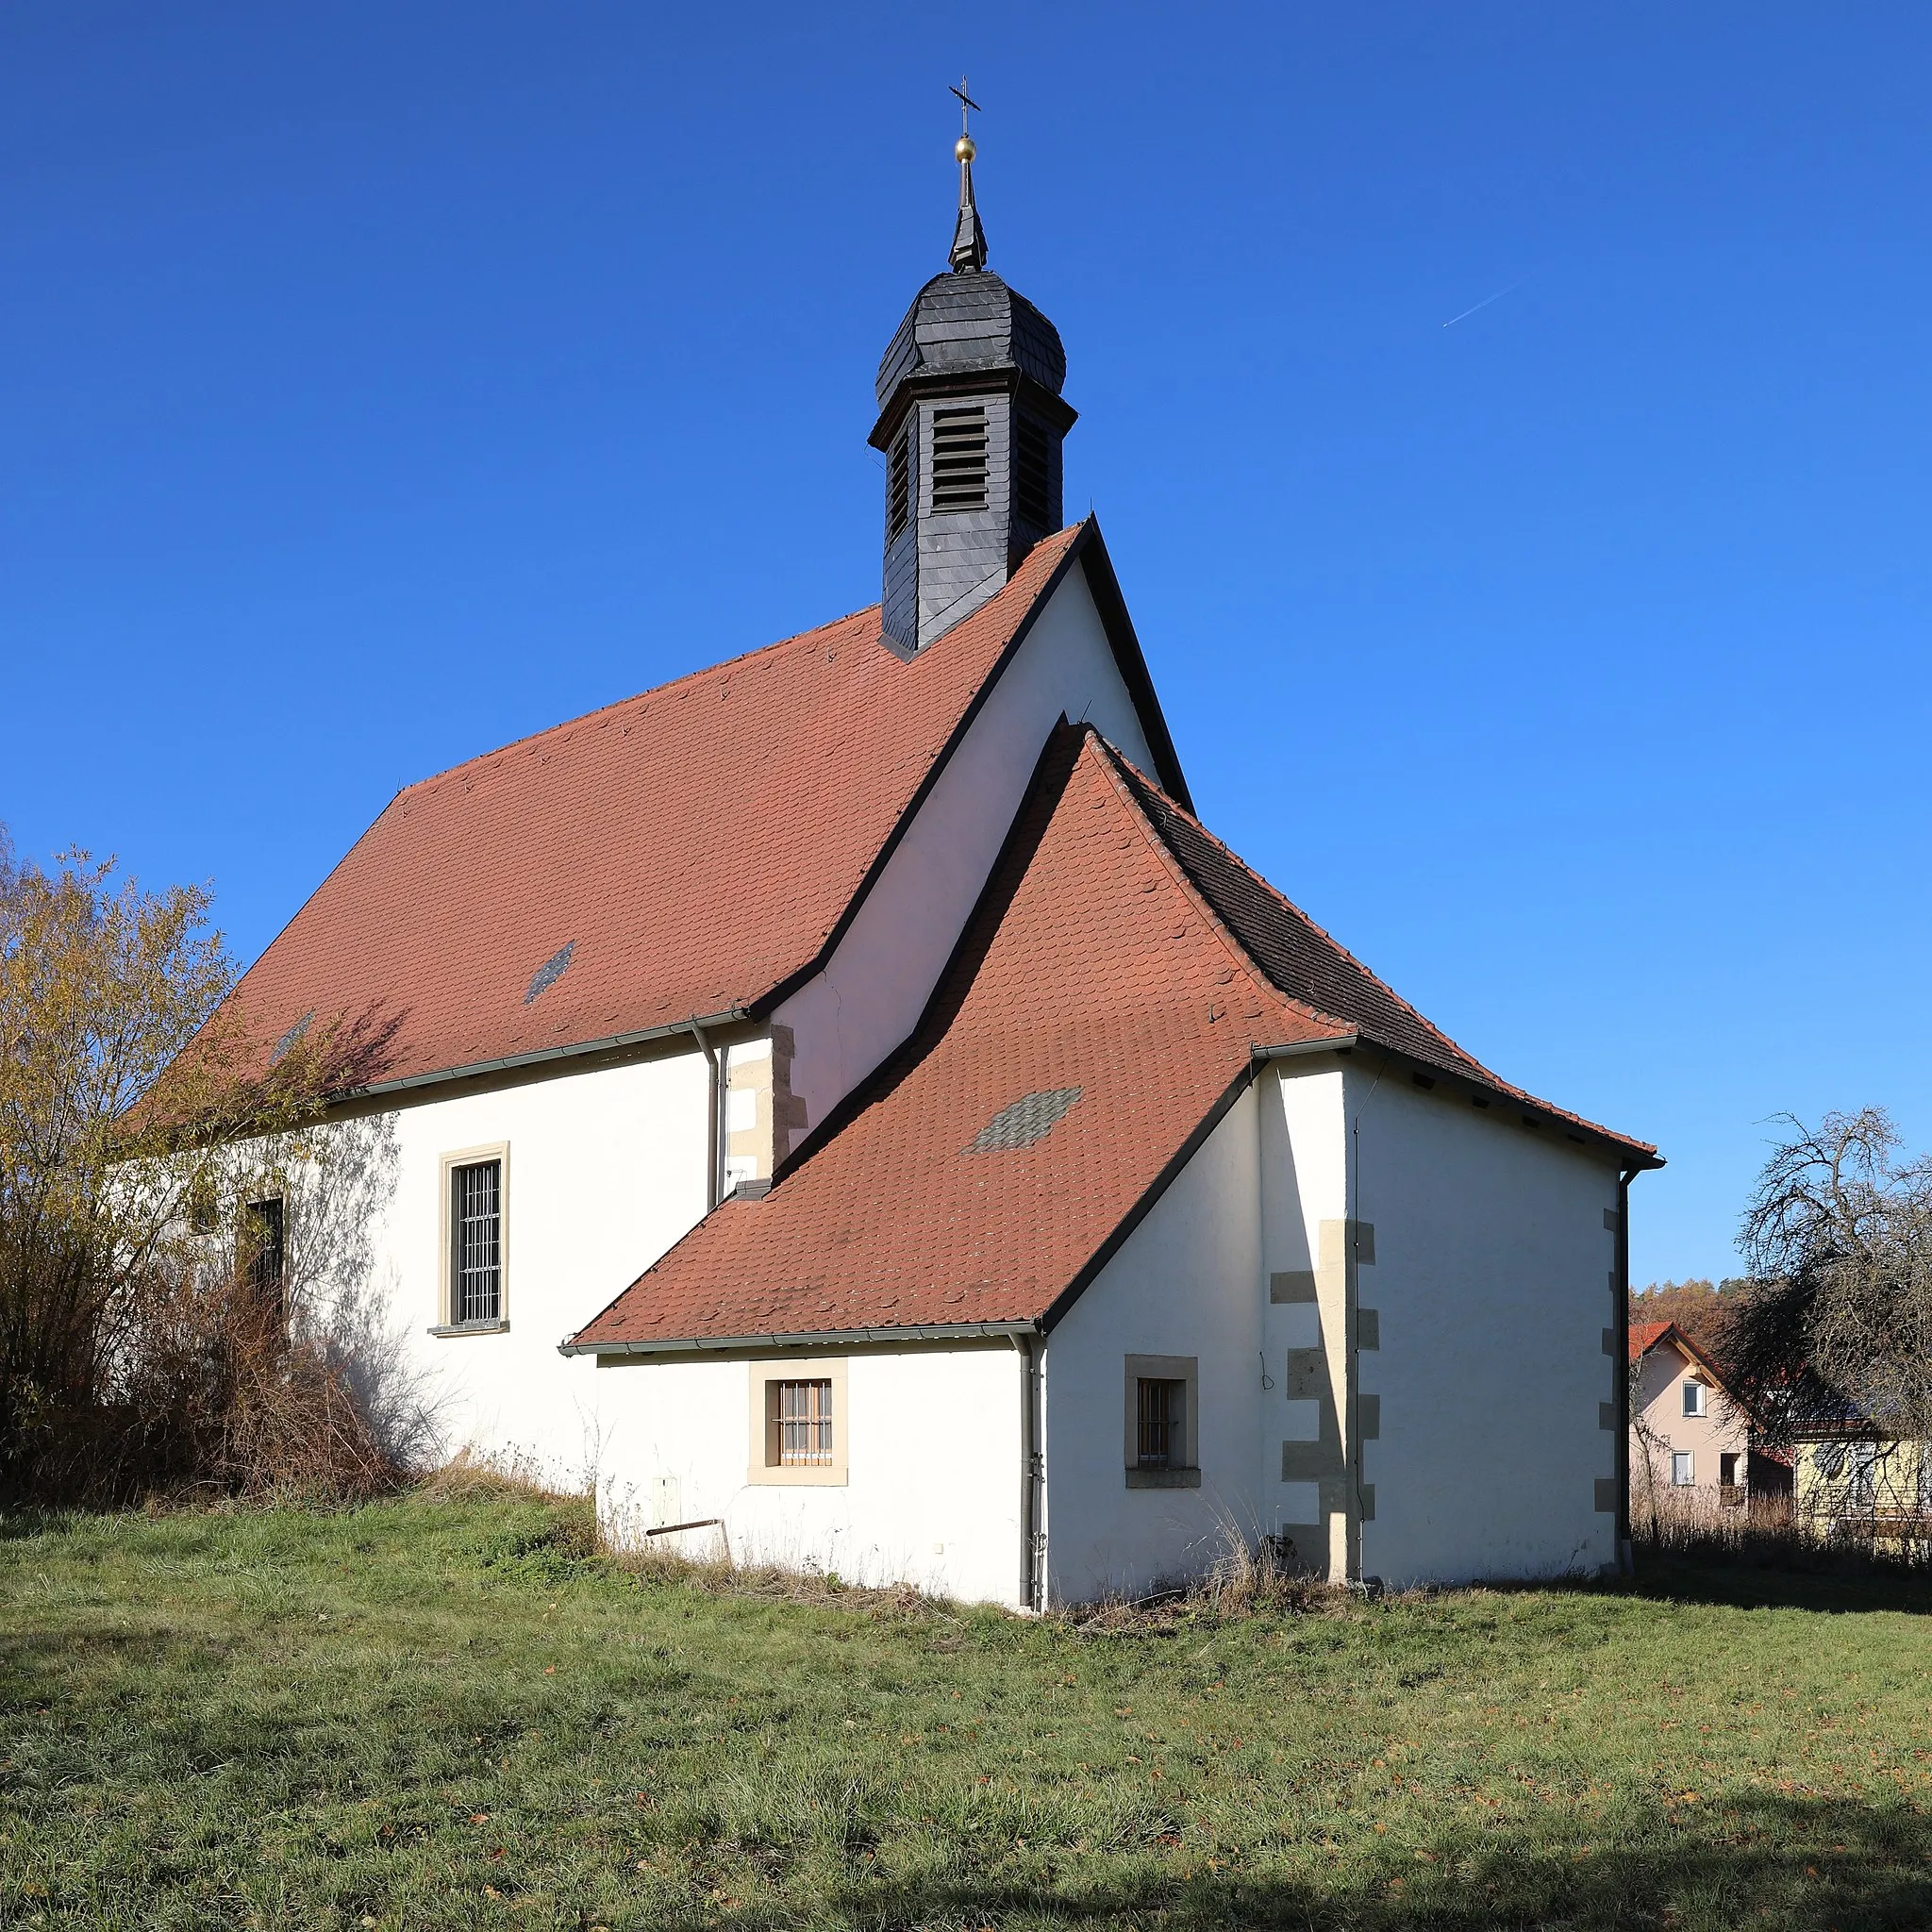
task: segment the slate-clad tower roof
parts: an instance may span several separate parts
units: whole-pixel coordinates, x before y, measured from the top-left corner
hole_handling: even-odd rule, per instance
[[[885,351],[874,386],[880,413],[870,441],[888,458],[883,607],[885,637],[905,655],[921,651],[1000,589],[1036,543],[1059,527],[1062,514],[1061,441],[1076,416],[1060,397],[1066,361],[1058,330],[1037,308],[985,267],[986,244],[972,189],[973,142],[963,135],[957,149],[961,168],[960,211],[948,271],[922,288]]]

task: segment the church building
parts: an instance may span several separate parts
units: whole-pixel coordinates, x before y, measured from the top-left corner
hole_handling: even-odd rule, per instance
[[[341,1020],[382,1045],[337,1117],[379,1124],[391,1149],[366,1241],[367,1284],[393,1349],[435,1393],[442,1445],[591,1481],[612,1537],[1033,1609],[1148,1589],[1199,1571],[1233,1534],[1327,1578],[1402,1584],[1596,1572],[1621,1557],[1627,1184],[1656,1152],[1509,1086],[1440,1032],[1201,824],[1097,523],[1063,524],[1066,357],[1052,323],[990,270],[964,136],[950,265],[921,289],[884,351],[870,441],[884,457],[882,602],[484,756],[401,791],[243,978],[234,1010],[265,1041]]]

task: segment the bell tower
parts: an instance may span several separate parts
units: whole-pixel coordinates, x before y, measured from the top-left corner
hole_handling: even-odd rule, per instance
[[[953,149],[959,167],[959,206],[948,269],[923,287],[885,352],[874,385],[880,413],[869,440],[886,458],[883,629],[888,645],[908,658],[925,648],[1002,588],[1033,546],[1062,526],[1062,441],[1077,415],[1060,397],[1066,363],[1058,333],[1043,314],[986,268],[987,242],[974,198],[972,169],[976,154],[961,84],[962,132]]]

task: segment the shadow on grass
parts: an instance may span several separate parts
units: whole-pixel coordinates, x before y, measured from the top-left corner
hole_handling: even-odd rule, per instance
[[[1307,1881],[1273,1882],[1242,1874],[1239,1856],[1226,1870],[1175,1851],[1168,1861],[1180,1872],[1090,1881],[1079,1877],[902,1884],[850,1881],[832,1902],[842,1923],[885,1926],[1157,1924],[1169,1927],[1300,1926],[1318,1928],[1669,1926],[1672,1932],[1725,1932],[1740,1924],[1870,1932],[1914,1932],[1932,1923],[1932,1822],[1902,1804],[1890,1807],[1767,1797],[1721,1807],[1685,1825],[1658,1816],[1624,1842],[1596,1846],[1553,1838],[1486,1843],[1424,1858],[1390,1846],[1367,1875],[1353,1872],[1331,1886]]]
[[[1861,1613],[1882,1610],[1921,1615],[1932,1614],[1932,1572],[1877,1565],[1867,1568],[1795,1567],[1781,1563],[1730,1561],[1640,1551],[1635,1580],[1616,1587],[1624,1592],[1659,1601],[1706,1604],[1745,1608],[1792,1608],[1830,1614]]]

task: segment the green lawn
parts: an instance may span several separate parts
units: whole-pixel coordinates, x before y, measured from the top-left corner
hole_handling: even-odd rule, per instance
[[[400,1501],[352,1513],[86,1518],[0,1532],[0,1925],[440,1926],[1656,1925],[1932,1925],[1932,1622],[1905,1589],[1679,1570],[1641,1592],[1471,1592],[1104,1638],[988,1613],[850,1600],[807,1605],[627,1576],[582,1556],[582,1516],[564,1507],[504,1499]]]

